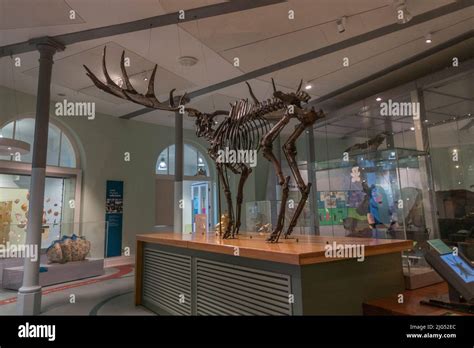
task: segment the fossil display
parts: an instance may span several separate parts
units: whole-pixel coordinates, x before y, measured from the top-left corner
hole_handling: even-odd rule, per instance
[[[366,150],[373,151],[377,150],[384,141],[386,138],[386,136],[390,135],[390,133],[385,131],[364,142],[355,144],[345,150],[344,152],[350,153],[355,152],[359,150]]]
[[[276,226],[268,240],[277,243],[283,230],[286,206],[288,198],[290,176],[284,177],[281,164],[273,152],[273,144],[283,130],[292,119],[298,122],[282,149],[297,187],[302,195],[285,234],[285,238],[291,234],[304,207],[310,191],[311,183],[305,183],[297,164],[296,157],[297,153],[296,142],[299,137],[318,120],[325,117],[322,111],[316,111],[314,107],[307,109],[302,106],[310,101],[310,95],[301,89],[302,80],[294,93],[286,93],[276,89],[275,83],[272,78],[273,97],[263,101],[258,100],[252,90],[251,86],[247,84],[252,101],[242,99],[233,103],[229,111],[218,110],[212,113],[203,113],[195,109],[183,106],[190,100],[186,95],[174,97],[174,89],[170,91],[168,100],[161,102],[156,98],[154,91],[154,83],[157,66],[156,64],[150,77],[147,91],[144,95],[136,91],[130,82],[124,63],[124,53],[122,53],[121,64],[123,87],[118,86],[109,75],[106,66],[106,49],[104,48],[102,67],[106,82],[100,80],[84,65],[88,75],[96,86],[105,92],[150,108],[171,111],[185,111],[191,117],[195,118],[197,136],[205,138],[209,143],[209,155],[215,163],[218,174],[223,187],[229,215],[229,220],[222,238],[233,238],[238,234],[241,224],[241,212],[244,185],[252,170],[253,163],[249,159],[251,154],[255,160],[258,151],[262,149],[262,154],[273,166],[282,190],[281,204]],[[237,192],[235,217],[229,182],[228,171],[240,176]],[[276,112],[283,113],[273,125],[267,118],[269,114]],[[224,119],[217,127],[214,118],[224,114]],[[234,154],[246,154],[242,159]],[[232,155],[223,159],[223,153]]]

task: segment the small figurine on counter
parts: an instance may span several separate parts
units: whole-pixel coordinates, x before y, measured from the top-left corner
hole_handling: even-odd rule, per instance
[[[220,222],[215,225],[216,236],[217,235],[221,236],[221,231],[223,231],[225,232],[228,225],[230,221],[230,217],[228,213],[223,213],[220,218]]]

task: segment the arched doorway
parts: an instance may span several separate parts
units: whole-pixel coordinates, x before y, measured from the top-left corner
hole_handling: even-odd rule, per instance
[[[183,233],[190,233],[195,230],[194,225],[197,214],[204,214],[207,218],[208,230],[215,223],[216,217],[214,209],[216,197],[215,196],[215,185],[211,175],[211,169],[208,164],[207,156],[200,151],[194,146],[190,144],[184,144],[184,166],[183,171],[184,175],[183,186]],[[170,145],[159,154],[156,163],[156,208],[155,221],[157,226],[161,226],[165,228],[173,224],[174,207],[168,202],[173,202],[174,185],[173,187],[174,171],[175,145]]]

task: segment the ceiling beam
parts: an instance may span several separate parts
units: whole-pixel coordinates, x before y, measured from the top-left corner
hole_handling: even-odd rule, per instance
[[[372,40],[437,18],[466,8],[474,5],[474,0],[460,0],[421,14],[414,17],[408,23],[402,24],[394,23],[354,37],[299,55],[271,65],[248,72],[238,76],[188,93],[190,99],[206,94],[262,76],[280,70],[311,60]],[[120,118],[130,119],[155,110],[144,108],[122,116]]]
[[[436,91],[429,89],[425,89],[425,92],[427,92],[443,96],[459,99],[466,101],[474,101],[474,98],[471,98],[460,96],[455,95],[438,91]]]
[[[474,34],[474,29],[454,38],[404,60],[366,77],[356,81],[339,89],[329,93],[311,101],[309,105],[325,106],[320,103],[332,100],[337,97],[342,95],[376,79],[383,77],[404,67],[419,61],[436,53],[472,38]],[[464,62],[457,68],[445,69],[436,73],[436,80],[445,78],[449,76],[457,76],[474,68],[474,61],[471,59]],[[412,81],[389,89],[388,95],[396,88],[398,92],[417,88]],[[417,85],[422,86],[433,83],[432,79],[434,78],[433,74],[415,80]],[[322,126],[328,122],[332,122],[340,118],[344,117],[343,112],[339,115],[320,122],[314,127]],[[360,96],[359,101],[370,96]],[[382,94],[387,94],[387,90],[379,92]],[[340,104],[337,108],[339,109],[345,106]],[[350,106],[353,103],[346,103]]]
[[[231,1],[185,10],[185,19],[179,19],[179,12],[170,13],[134,21],[97,28],[89,29],[77,32],[64,34],[51,37],[55,41],[60,43],[65,46],[81,42],[139,31],[154,28],[202,19],[247,10],[279,3],[286,2],[286,0],[231,0]],[[30,52],[36,50],[36,46],[29,41],[25,41],[0,47],[0,57],[10,56]]]
[[[316,105],[352,90],[367,83],[375,80],[399,69],[428,57],[436,53],[470,39],[474,36],[474,30],[471,30],[443,43],[435,46],[427,50],[408,58],[368,76],[327,94],[320,97],[310,102],[311,105]]]

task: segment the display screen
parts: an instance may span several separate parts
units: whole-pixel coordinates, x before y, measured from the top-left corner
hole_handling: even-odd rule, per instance
[[[467,262],[459,256],[452,254],[447,254],[439,256],[464,282],[469,283],[474,282],[474,270],[472,266]]]

